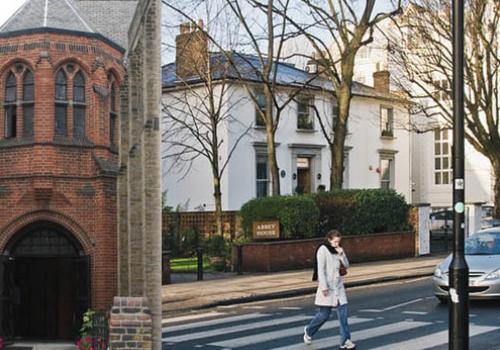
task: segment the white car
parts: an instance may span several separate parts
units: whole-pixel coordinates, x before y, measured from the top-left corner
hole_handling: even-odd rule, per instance
[[[469,270],[469,295],[470,299],[500,299],[500,227],[496,227],[477,232],[465,240],[465,257]],[[451,254],[436,267],[433,278],[433,283],[434,293],[439,300],[444,302],[448,300],[449,283],[448,272],[449,266],[451,262],[452,256]]]

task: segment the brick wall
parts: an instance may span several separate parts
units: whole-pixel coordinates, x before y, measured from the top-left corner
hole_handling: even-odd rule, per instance
[[[242,267],[244,272],[267,272],[288,270],[310,268],[313,266],[315,252],[318,246],[324,239],[312,239],[292,241],[264,242],[244,244],[242,247]],[[408,257],[414,256],[415,252],[415,236],[413,232],[402,232],[398,233],[388,233],[353,236],[344,236],[342,240],[342,244],[348,256],[350,262],[356,262],[371,261],[381,259]],[[233,265],[236,266],[236,249],[233,249]]]
[[[109,144],[109,92],[108,75],[112,74],[119,84],[125,73],[122,63],[123,52],[97,39],[66,34],[33,33],[20,36],[0,37],[0,252],[3,252],[10,239],[26,225],[40,221],[50,221],[58,224],[72,234],[81,245],[85,254],[91,257],[91,288],[92,308],[108,310],[117,291],[116,212],[116,174],[118,162],[117,148]],[[85,79],[85,141],[73,139],[73,103],[68,103],[67,116],[68,134],[66,138],[55,137],[55,76],[60,67],[72,63],[74,69],[68,76],[68,98],[72,93],[72,75],[80,70]],[[5,139],[5,79],[10,72],[15,72],[17,80],[17,138]],[[23,75],[28,69],[34,74],[34,135],[28,138],[22,136],[23,123],[22,92]]]
[[[142,349],[140,350],[152,349],[152,324],[151,313],[148,304],[147,299],[143,297],[115,297],[110,318],[110,336],[109,345],[111,350],[129,350]]]

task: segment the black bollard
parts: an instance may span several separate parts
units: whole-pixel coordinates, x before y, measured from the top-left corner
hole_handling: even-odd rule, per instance
[[[198,265],[197,270],[197,280],[199,281],[203,280],[203,252],[202,248],[197,248],[197,261]]]

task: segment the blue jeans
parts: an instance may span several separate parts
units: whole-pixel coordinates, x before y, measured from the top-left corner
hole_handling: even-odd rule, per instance
[[[333,307],[319,306],[319,310],[310,322],[306,328],[306,332],[308,336],[313,337],[314,335],[329,318]],[[344,344],[346,340],[351,338],[350,329],[349,330],[347,311],[347,304],[339,305],[335,307],[340,325],[340,336],[341,340],[340,345]]]

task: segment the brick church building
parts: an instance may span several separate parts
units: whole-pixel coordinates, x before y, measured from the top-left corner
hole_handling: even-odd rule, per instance
[[[117,191],[120,100],[125,72],[123,61],[127,44],[127,31],[134,14],[137,1],[69,0],[28,0],[0,29],[0,182],[0,335],[30,338],[72,339],[80,327],[82,314],[87,308],[109,310],[117,290]]]

